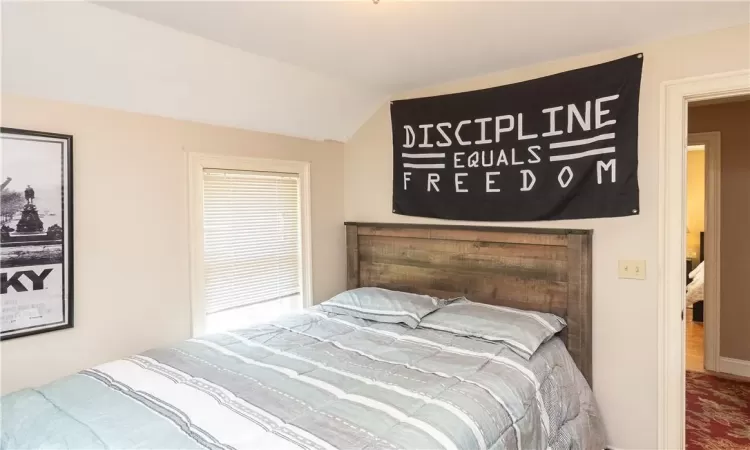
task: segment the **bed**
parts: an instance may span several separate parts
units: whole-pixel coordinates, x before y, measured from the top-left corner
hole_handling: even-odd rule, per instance
[[[328,311],[320,305],[268,324],[191,339],[180,344],[107,363],[35,389],[26,389],[2,397],[2,448],[151,448],[356,449],[404,448],[491,449],[603,448],[604,435],[591,392],[591,232],[574,230],[534,230],[347,223],[347,288],[374,287],[451,299],[462,296],[491,308],[509,307],[553,313],[568,322],[563,332],[544,342],[528,360],[503,343],[484,341],[446,331],[374,321]]]
[[[699,262],[698,266],[690,271],[687,276],[688,280],[688,284],[686,288],[686,306],[692,309],[692,317],[694,322],[703,322],[703,315],[705,295],[705,281],[704,238],[704,232],[700,232],[699,251]]]

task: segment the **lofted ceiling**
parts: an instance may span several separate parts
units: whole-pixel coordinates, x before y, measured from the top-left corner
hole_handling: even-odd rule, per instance
[[[499,2],[382,0],[376,5],[371,0],[230,2],[208,1],[41,2],[0,0],[2,25],[2,88],[4,92],[313,139],[346,141],[392,95],[440,83],[577,55],[747,23],[750,19],[750,3],[690,2]]]
[[[370,0],[318,2],[306,1],[222,2],[193,1],[103,2],[107,7],[254,53],[391,93],[565,57],[627,46],[677,35],[692,34],[749,22],[750,2],[688,2],[425,2],[382,0],[376,5]]]

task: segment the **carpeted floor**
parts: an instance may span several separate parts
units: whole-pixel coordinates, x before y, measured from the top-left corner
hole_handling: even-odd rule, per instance
[[[704,373],[686,372],[686,450],[750,450],[750,383],[721,379]]]

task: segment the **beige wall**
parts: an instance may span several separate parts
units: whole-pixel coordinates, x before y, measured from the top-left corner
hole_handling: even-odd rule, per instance
[[[686,223],[688,231],[686,237],[686,253],[687,257],[693,259],[694,267],[700,262],[700,233],[704,231],[705,207],[705,151],[690,151],[687,153],[686,184],[687,188],[686,197]]]
[[[5,341],[0,344],[1,386],[3,393],[27,386],[36,385],[102,362],[188,338],[191,318],[188,271],[188,244],[187,151],[311,161],[313,262],[314,300],[318,302],[343,289],[345,284],[343,217],[343,144],[318,142],[83,106],[3,96],[1,122],[4,126],[70,134],[74,136],[75,328]]]
[[[721,291],[720,324],[720,356],[750,361],[750,290],[747,286],[747,279],[750,272],[750,100],[741,102],[716,104],[689,108],[688,129],[690,133],[718,131],[721,135],[721,247],[720,251],[721,267],[720,277]]]
[[[639,52],[645,55],[640,103],[639,172],[641,215],[622,218],[512,224],[517,226],[584,228],[594,229],[593,280],[593,349],[594,391],[608,431],[610,445],[624,449],[654,449],[657,443],[657,333],[658,163],[661,83],[668,80],[750,68],[750,27],[742,26],[710,33],[597,54],[593,54],[465,80],[405,94],[401,98],[465,91],[516,82],[594,64]],[[392,145],[388,105],[384,105],[346,145],[345,216],[346,220],[435,223],[439,220],[399,216],[391,213]],[[646,259],[647,277],[646,281],[620,280],[617,276],[617,259]]]

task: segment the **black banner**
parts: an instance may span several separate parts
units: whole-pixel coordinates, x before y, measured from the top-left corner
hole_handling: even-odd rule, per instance
[[[393,211],[398,214],[459,220],[498,221],[528,221],[627,216],[639,213],[639,192],[637,176],[638,108],[643,55],[639,54],[610,62],[515,84],[475,91],[391,102],[394,155],[393,178]]]

